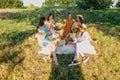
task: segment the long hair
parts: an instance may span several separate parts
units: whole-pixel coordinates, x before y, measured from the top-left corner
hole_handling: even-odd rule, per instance
[[[46,17],[41,17],[39,20],[38,26],[37,27],[36,32],[38,32],[38,29],[44,25],[44,21],[46,20]]]
[[[51,17],[52,15],[54,20],[54,15],[50,13],[47,18],[48,22],[50,17],[50,15]]]
[[[38,28],[44,25],[44,21],[46,20],[46,17],[41,17],[38,24],[37,28]]]

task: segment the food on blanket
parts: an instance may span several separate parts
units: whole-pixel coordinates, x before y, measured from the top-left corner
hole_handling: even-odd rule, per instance
[[[57,42],[58,46],[62,46],[65,45],[66,41],[65,43],[65,40],[61,40]]]

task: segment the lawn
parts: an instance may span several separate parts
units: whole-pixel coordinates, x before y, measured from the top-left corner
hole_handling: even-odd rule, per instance
[[[119,80],[120,78],[120,25],[120,9],[100,10],[86,11],[78,9],[73,8],[57,7],[46,7],[44,8],[34,8],[7,10],[9,9],[0,11],[0,80]],[[87,29],[91,36],[94,41],[92,44],[94,45],[97,52],[97,55],[88,55],[90,58],[89,62],[85,64],[82,64],[81,57],[80,56],[79,60],[81,63],[79,66],[70,67],[66,66],[71,62],[73,56],[72,54],[66,55],[57,55],[60,66],[56,66],[51,62],[46,63],[41,59],[44,55],[36,53],[42,48],[37,45],[37,40],[29,38],[34,35],[36,27],[41,16],[46,16],[50,13],[54,13],[55,19],[58,24],[57,26],[60,28],[62,26],[59,24],[63,24],[63,20],[65,19],[68,12],[72,12],[73,13],[73,17],[74,19],[77,14],[81,14],[84,16],[88,29]]]

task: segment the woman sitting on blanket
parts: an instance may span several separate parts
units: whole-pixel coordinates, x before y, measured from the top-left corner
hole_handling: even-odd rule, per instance
[[[43,47],[42,48],[42,50],[37,53],[42,53],[48,55],[48,56],[43,57],[44,61],[46,62],[46,61],[51,59],[51,55],[53,59],[53,61],[57,64],[58,64],[57,61],[56,55],[55,52],[56,48],[55,43],[52,42],[49,36],[52,35],[51,31],[49,30],[46,24],[47,24],[47,19],[45,17],[41,17],[39,23],[37,27],[37,31],[36,38],[37,36],[39,46]]]
[[[69,33],[70,33],[73,22],[74,24],[74,19],[72,19],[72,14],[70,13],[68,13],[67,19],[65,23],[63,35],[63,38],[66,38]]]
[[[94,54],[96,54],[96,52],[94,48],[95,47],[91,45],[90,41],[92,40],[89,34],[86,30],[86,28],[87,28],[85,24],[82,23],[79,27],[79,33],[78,37],[76,41],[70,44],[75,44],[76,46],[76,50],[74,54],[74,58],[71,64],[69,64],[69,66],[76,65],[80,64],[78,60],[77,60],[79,56],[79,53],[81,55],[83,63],[86,63],[89,59],[90,58],[86,56],[85,53]]]
[[[52,38],[57,38],[58,36],[57,31],[53,28],[55,28],[55,22],[53,14],[49,14],[47,20],[47,24],[48,28],[52,34],[52,36],[51,34]]]
[[[79,27],[83,22],[83,16],[81,15],[77,15],[76,18],[76,20],[73,24],[71,28],[70,33],[68,33],[65,39],[66,40],[66,44],[68,44],[70,42],[75,42],[77,39],[79,32]]]
[[[83,19],[84,20],[82,15],[77,15],[76,17],[76,21],[74,22],[72,26],[71,31],[73,35],[73,40],[76,41],[77,37],[78,39],[79,31],[79,26],[83,23]],[[70,35],[69,33],[68,35]]]

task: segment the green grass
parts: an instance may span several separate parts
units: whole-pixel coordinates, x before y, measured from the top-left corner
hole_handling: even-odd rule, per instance
[[[5,12],[0,12],[0,80],[119,80],[120,78],[120,58],[119,54],[120,50],[120,22],[119,24],[120,18],[120,9],[104,10],[86,11],[72,8],[68,8],[62,7],[63,8],[55,7],[51,7],[49,8],[45,7],[43,8],[35,8],[21,9],[17,11]],[[91,36],[94,41],[93,44],[95,47],[97,51],[97,55],[88,55],[90,58],[89,62],[85,64],[81,64],[79,66],[71,67],[66,66],[69,64],[73,57],[74,56],[70,54],[68,55],[57,55],[60,66],[55,66],[52,62],[44,63],[42,59],[43,55],[37,54],[37,51],[41,49],[40,48],[37,43],[37,40],[35,40],[29,39],[29,37],[35,34],[35,30],[36,26],[38,23],[39,17],[48,15],[49,13],[53,13],[55,16],[56,21],[59,23],[63,23],[63,19],[67,17],[66,16],[68,12],[72,12],[74,19],[77,14],[82,14],[85,18],[85,23],[87,23],[88,29],[87,29]],[[81,58],[81,56],[79,59],[82,63]]]

